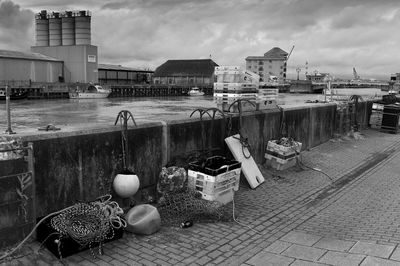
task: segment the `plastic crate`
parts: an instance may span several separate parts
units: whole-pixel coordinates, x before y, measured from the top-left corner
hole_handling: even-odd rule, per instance
[[[267,153],[265,155],[266,161],[266,165],[280,171],[281,170],[285,170],[295,165],[296,165],[296,157],[292,157],[287,159],[283,159]]]
[[[233,196],[234,191],[238,191],[241,169],[241,163],[236,161],[230,160],[220,156],[215,156],[209,158],[206,160],[189,163],[188,178],[188,187],[201,193],[203,199],[213,201],[218,201],[225,204],[231,201]]]
[[[217,80],[217,82],[230,83],[250,83],[257,84],[258,87],[260,77],[259,75],[251,71],[246,70],[242,68],[239,66],[217,66],[219,67],[215,67],[215,69],[214,74]]]
[[[254,92],[258,93],[258,86],[257,84],[247,83],[214,83],[214,90],[225,91],[235,93],[236,91],[249,90],[254,90]]]
[[[292,146],[287,147],[279,144],[277,144],[277,140],[271,140],[267,142],[266,153],[280,158],[285,159],[292,157],[294,157],[296,154],[301,152],[302,143],[294,141]]]

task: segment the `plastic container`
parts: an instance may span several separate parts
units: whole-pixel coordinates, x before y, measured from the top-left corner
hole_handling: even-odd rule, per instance
[[[203,199],[213,201],[217,201],[225,204],[232,201],[234,191],[238,191],[241,169],[241,163],[233,160],[228,160],[224,157],[220,156],[215,156],[202,161],[197,161],[189,163],[188,178],[188,187],[201,193]]]
[[[299,153],[301,152],[302,143],[294,141],[292,146],[285,146],[278,144],[277,145],[277,140],[271,140],[267,142],[266,152],[280,158],[285,159],[296,156],[296,152]]]
[[[280,171],[280,170],[284,170],[296,165],[296,157],[293,157],[286,159],[279,158],[270,154],[265,153],[266,163],[266,165]]]
[[[157,208],[151,205],[147,204],[142,204],[133,207],[126,213],[125,217],[127,224],[126,230],[133,233],[143,235],[149,235],[154,233],[158,231],[161,227],[161,219]]]
[[[214,92],[223,93],[258,93],[258,87],[256,84],[248,83],[214,83]]]
[[[219,83],[251,83],[259,85],[260,76],[254,72],[250,71],[244,69],[239,66],[217,66],[219,67],[215,67],[214,75],[216,76],[218,84]]]

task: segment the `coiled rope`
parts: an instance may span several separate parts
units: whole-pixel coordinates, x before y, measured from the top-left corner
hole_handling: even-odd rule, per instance
[[[0,261],[1,261],[10,256],[18,250],[33,234],[42,223],[51,217],[51,224],[56,231],[62,236],[69,236],[82,245],[83,244],[89,245],[90,249],[93,242],[102,242],[107,239],[114,237],[114,229],[118,229],[127,225],[125,221],[119,217],[123,214],[123,211],[115,201],[111,201],[111,195],[106,195],[96,199],[94,202],[86,203],[78,203],[56,212],[51,213],[40,220],[35,226],[25,239],[20,242],[14,249],[0,257]],[[107,237],[111,230],[112,237]],[[43,242],[44,242],[50,237],[48,236]],[[61,253],[59,249],[60,257],[61,259]]]

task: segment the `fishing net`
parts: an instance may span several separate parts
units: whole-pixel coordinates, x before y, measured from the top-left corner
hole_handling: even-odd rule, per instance
[[[116,202],[108,200],[112,197],[110,195],[107,201],[96,201],[88,203],[78,203],[66,209],[51,219],[51,226],[64,237],[69,236],[79,244],[82,246],[91,246],[92,243],[101,243],[108,239],[112,239],[114,236],[114,229],[126,226],[126,222],[119,217],[123,214],[123,212]]]
[[[230,204],[224,205],[216,201],[208,201],[201,198],[201,194],[191,189],[185,188],[178,190],[172,191],[164,194],[160,200],[157,207],[160,214],[163,225],[177,225],[185,221],[202,222],[206,222],[229,221],[232,216],[231,208]]]

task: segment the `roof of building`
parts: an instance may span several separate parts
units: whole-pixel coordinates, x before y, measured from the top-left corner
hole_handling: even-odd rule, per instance
[[[155,71],[149,70],[139,69],[135,68],[125,67],[120,65],[104,64],[98,64],[98,69],[107,70],[125,71],[140,72],[152,73]]]
[[[278,47],[275,47],[273,48],[264,54],[264,56],[249,56],[245,59],[248,60],[266,59],[268,60],[277,59],[279,60],[286,59],[288,55],[288,53]]]
[[[0,57],[5,58],[12,58],[30,60],[34,60],[49,61],[53,61],[62,62],[63,60],[58,59],[45,55],[39,53],[29,52],[12,51],[8,50],[0,50]]]
[[[169,60],[164,63],[157,68],[154,73],[154,76],[158,77],[163,76],[212,76],[214,72],[216,66],[218,66],[213,60],[209,59],[190,59],[186,60]]]

